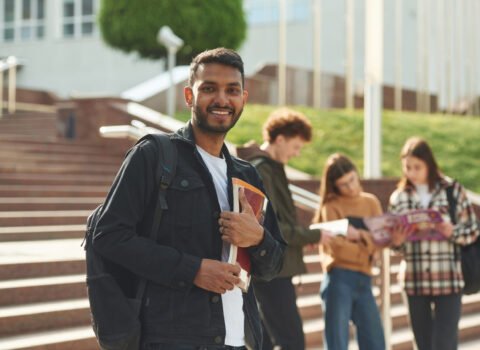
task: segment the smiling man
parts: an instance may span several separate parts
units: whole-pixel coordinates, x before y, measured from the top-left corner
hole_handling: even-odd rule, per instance
[[[259,224],[244,195],[240,194],[242,212],[232,213],[232,177],[239,178],[263,190],[259,177],[253,166],[230,155],[224,143],[225,136],[240,118],[248,95],[244,87],[243,61],[233,50],[219,48],[201,53],[191,63],[189,84],[184,90],[185,103],[191,108],[191,120],[187,125],[170,136],[178,152],[176,174],[167,192],[168,209],[163,212],[156,243],[141,237],[141,229],[144,218],[153,218],[152,198],[158,190],[158,184],[154,183],[154,169],[158,166],[147,159],[158,159],[154,143],[148,139],[134,147],[125,160],[104,205],[104,211],[97,225],[94,247],[103,256],[148,280],[142,307],[142,350],[207,350],[261,348],[262,338],[257,304],[251,287],[245,294],[238,287],[240,267],[226,262],[231,244],[247,248],[252,267],[251,274],[261,280],[271,280],[281,268],[284,246],[272,207],[268,207],[263,225]]]

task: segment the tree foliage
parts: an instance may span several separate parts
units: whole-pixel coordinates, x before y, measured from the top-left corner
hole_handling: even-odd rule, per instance
[[[205,50],[221,46],[236,49],[241,45],[246,35],[246,23],[241,0],[102,0],[99,16],[99,24],[104,41],[110,46],[121,50],[127,53],[136,52],[142,57],[155,59],[165,57],[167,53],[166,48],[157,42],[157,33],[162,26],[168,25],[176,35],[183,39],[185,44],[178,52],[177,59],[179,63],[188,63],[194,55]]]

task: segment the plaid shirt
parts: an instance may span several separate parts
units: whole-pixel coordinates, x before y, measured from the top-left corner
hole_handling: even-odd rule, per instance
[[[464,285],[461,267],[461,252],[460,245],[465,245],[474,242],[479,233],[476,221],[476,215],[463,187],[458,182],[454,182],[453,195],[457,202],[456,213],[456,224],[451,238],[447,240],[406,242],[399,248],[403,253],[406,264],[401,264],[404,268],[403,274],[405,291],[409,295],[445,295],[461,292]],[[421,209],[420,199],[414,188],[407,188],[403,190],[398,189],[390,196],[389,212],[401,214],[413,209]],[[428,207],[439,211],[442,215],[444,221],[451,222],[448,207],[446,188],[452,185],[452,180],[445,177],[436,184]]]

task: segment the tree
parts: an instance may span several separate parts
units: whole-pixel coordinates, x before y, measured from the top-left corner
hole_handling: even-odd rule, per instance
[[[246,37],[246,22],[241,0],[102,0],[99,16],[99,24],[104,41],[110,46],[121,50],[127,53],[136,52],[142,57],[155,59],[165,57],[167,53],[166,48],[158,43],[156,37],[161,26],[168,25],[174,33],[184,40],[185,45],[178,51],[177,58],[179,63],[189,63],[192,57],[205,50],[221,46],[237,50]]]

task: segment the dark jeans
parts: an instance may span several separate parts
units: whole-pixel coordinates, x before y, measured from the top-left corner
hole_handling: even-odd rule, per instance
[[[417,346],[419,350],[456,350],[458,346],[458,325],[461,313],[461,294],[450,294],[452,295],[434,296],[408,296],[408,304],[412,328]]]
[[[160,344],[156,343],[154,344],[144,344],[141,350],[247,350],[247,348],[243,346],[237,347],[225,345],[215,346],[204,346],[186,345],[164,344]]]
[[[282,350],[303,350],[305,346],[302,321],[296,305],[296,293],[290,277],[276,278],[268,282],[255,281],[253,285],[255,293],[258,302],[262,320],[263,332],[263,350],[272,350],[274,346],[280,346]]]

